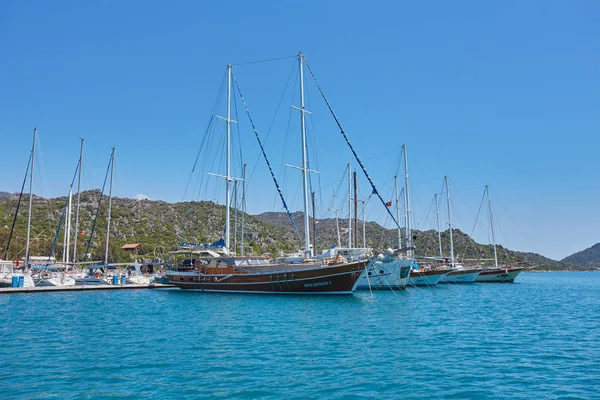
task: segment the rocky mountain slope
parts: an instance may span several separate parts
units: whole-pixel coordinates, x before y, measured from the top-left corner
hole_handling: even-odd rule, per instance
[[[133,256],[120,249],[124,243],[140,243],[142,247],[140,254],[147,258],[163,257],[180,242],[209,243],[218,240],[223,234],[225,219],[224,206],[205,201],[172,203],[160,201],[114,198],[112,205],[109,262],[128,262]],[[245,244],[251,253],[275,255],[300,249],[303,243],[294,230],[286,213],[272,212],[245,216],[246,235]],[[106,230],[107,198],[103,198],[99,210],[100,190],[82,192],[81,198],[78,252],[82,257],[87,251],[91,260],[103,259]],[[52,249],[57,227],[65,208],[66,198],[62,197],[50,199],[34,196],[33,203],[31,252],[35,255],[48,255]],[[522,265],[533,268],[548,269],[581,269],[586,268],[551,260],[538,254],[513,251],[498,246],[499,262]],[[476,243],[467,235],[456,228],[454,232],[455,254],[464,259],[493,259],[493,246]],[[397,248],[397,232],[383,227],[374,222],[366,222],[366,245],[380,251],[390,247]],[[3,257],[19,195],[0,196],[0,257]],[[12,241],[8,253],[8,259],[24,256],[27,216],[27,199],[25,195],[21,205]],[[337,232],[335,219],[316,220],[317,250],[325,249],[337,244]],[[413,231],[418,255],[435,256],[439,254],[437,231]],[[58,258],[62,257],[63,247],[62,232],[56,239],[53,254]],[[446,231],[442,235],[444,255],[449,255],[449,235]],[[299,212],[293,215],[302,236],[303,234],[303,214]],[[344,231],[345,221],[340,221],[342,247],[347,244],[347,235]],[[362,246],[362,223],[359,223],[358,244]],[[241,244],[241,229],[238,228],[237,242]],[[481,261],[480,264],[489,264],[493,261]],[[238,222],[241,222],[241,212],[238,212]],[[94,215],[99,215],[94,227]],[[232,227],[232,248],[234,231]],[[235,218],[232,212],[232,223]]]
[[[497,251],[500,264],[515,264],[533,268],[553,270],[567,270],[582,269],[577,266],[552,260],[536,253],[528,253],[509,250],[499,245]],[[466,234],[458,229],[454,229],[453,236],[456,257],[483,265],[493,265],[494,254],[492,245],[478,244]],[[374,222],[367,222],[365,226],[367,246],[382,251],[387,248],[398,248],[397,230],[387,229]],[[412,232],[416,249],[416,256],[439,256],[438,233],[434,230]],[[337,244],[337,227],[334,219],[320,219],[316,225],[317,239],[317,249],[327,248]],[[295,234],[287,214],[282,212],[268,212],[255,216],[261,221],[273,225],[278,225],[288,230],[289,234]],[[450,250],[449,233],[446,231],[441,233],[443,255],[449,257]],[[341,246],[347,246],[347,221],[339,221]],[[303,212],[298,212],[292,214],[301,235],[303,235]],[[362,246],[362,221],[358,226],[357,246]],[[404,233],[401,240],[405,243]],[[311,229],[313,224],[311,218]]]
[[[582,267],[586,267],[592,269],[596,269],[600,268],[600,243],[597,243],[589,248],[575,253],[560,261],[564,263],[574,264]]]

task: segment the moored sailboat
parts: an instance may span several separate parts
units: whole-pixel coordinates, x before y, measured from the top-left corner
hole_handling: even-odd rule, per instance
[[[437,285],[443,277],[451,271],[451,268],[443,265],[435,266],[423,263],[419,265],[415,262],[410,274],[409,283],[412,286],[425,286],[429,287]],[[434,259],[433,261],[443,260],[443,256],[441,240],[440,221],[439,216],[440,214],[437,194],[435,194],[435,210],[436,214],[438,238],[439,252],[439,259]]]
[[[512,266],[499,266],[495,238],[494,223],[491,205],[491,198],[489,192],[489,187],[486,185],[485,189],[487,197],[491,231],[494,251],[494,259],[495,263],[494,266],[486,266],[476,279],[477,282],[500,282],[507,283],[514,282],[515,279],[524,268]]]
[[[112,193],[114,172],[115,150],[113,146],[109,163],[110,169],[107,168],[107,173],[105,179],[105,184],[110,170],[110,177],[109,192],[107,216],[106,241],[105,244],[104,263],[101,265],[94,265],[88,266],[88,273],[75,279],[77,285],[95,285],[106,284],[110,282],[109,277],[109,270],[116,272],[112,275],[113,281],[111,282],[115,282],[114,277],[119,275],[116,267],[108,263],[110,232],[112,200]],[[84,263],[87,259],[97,218],[94,221],[92,228],[92,232],[90,236],[84,258]],[[103,191],[104,193],[104,185],[103,185],[99,202],[97,213],[99,212]]]
[[[450,247],[451,255],[450,259],[452,270],[447,274],[442,276],[439,282],[442,283],[474,283],[483,269],[478,266],[465,266],[455,263],[453,237],[453,229],[451,215],[450,194],[447,175],[445,178],[445,182],[448,213],[448,218],[450,242]]]
[[[226,176],[222,176],[226,181],[226,209],[225,246],[221,251],[202,249],[182,250],[192,257],[185,260],[178,267],[167,271],[165,275],[171,283],[184,290],[215,292],[297,294],[321,294],[352,295],[364,270],[368,260],[350,261],[340,258],[323,262],[316,262],[311,251],[308,210],[308,171],[306,145],[304,95],[303,56],[300,52],[298,56],[300,81],[300,107],[295,107],[301,114],[302,156],[302,167],[295,167],[302,171],[304,195],[304,261],[300,263],[287,263],[275,264],[264,258],[236,256],[229,255],[230,235],[230,183],[233,179],[230,170],[230,153],[231,97],[232,68],[230,63],[227,67],[227,117],[223,118],[227,125],[227,155]],[[258,139],[257,131],[251,120],[252,127]]]

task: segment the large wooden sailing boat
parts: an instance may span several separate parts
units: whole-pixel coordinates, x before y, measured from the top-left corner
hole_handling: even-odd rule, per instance
[[[486,266],[476,279],[477,282],[503,282],[508,283],[513,282],[518,275],[524,268],[513,266],[499,266],[498,263],[497,251],[495,239],[494,224],[489,191],[489,187],[486,185],[485,189],[487,197],[491,231],[494,251],[494,259],[495,263],[494,266]]]
[[[189,249],[180,251],[191,256],[176,268],[169,270],[165,274],[169,281],[181,289],[211,292],[266,293],[291,294],[327,294],[352,295],[369,260],[349,261],[342,257],[327,259],[315,260],[311,251],[308,210],[308,172],[306,146],[305,117],[303,68],[304,58],[301,52],[298,56],[300,83],[300,107],[295,107],[301,114],[302,156],[302,167],[295,167],[303,172],[305,245],[303,250],[305,262],[275,264],[264,258],[229,256],[230,236],[230,182],[235,178],[231,177],[230,162],[231,99],[232,67],[228,63],[227,70],[227,118],[223,118],[227,125],[227,159],[226,176],[220,176],[226,179],[226,212],[225,245],[220,251],[205,249]]]

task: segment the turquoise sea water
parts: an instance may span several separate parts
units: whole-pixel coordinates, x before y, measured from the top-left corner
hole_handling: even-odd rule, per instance
[[[357,293],[354,297],[312,297],[208,294],[166,290],[104,291],[106,292],[0,295],[0,398],[79,398],[83,397],[184,398],[213,397],[242,398],[472,398],[483,399],[600,398],[600,273],[523,273],[514,284],[443,285],[432,290],[409,289],[404,292]]]

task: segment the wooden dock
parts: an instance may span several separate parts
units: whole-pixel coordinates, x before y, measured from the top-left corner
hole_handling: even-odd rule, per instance
[[[8,288],[0,288],[0,294],[38,293],[61,292],[85,291],[106,290],[121,290],[144,289],[157,289],[174,288],[176,285],[168,284],[147,284],[149,285],[137,284],[113,285],[105,284],[107,285],[84,285],[62,286],[52,286],[30,287]]]

